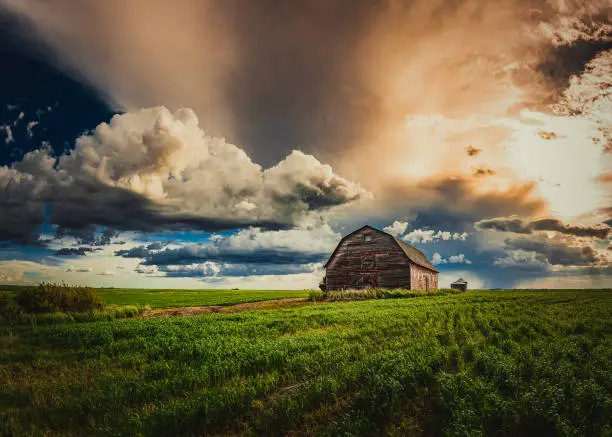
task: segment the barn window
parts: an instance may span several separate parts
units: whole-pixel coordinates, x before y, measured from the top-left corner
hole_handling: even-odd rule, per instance
[[[365,242],[370,242],[372,240],[372,236],[368,234],[365,234],[364,237]]]
[[[362,255],[361,258],[361,269],[367,270],[376,268],[375,267],[375,256],[373,255]]]

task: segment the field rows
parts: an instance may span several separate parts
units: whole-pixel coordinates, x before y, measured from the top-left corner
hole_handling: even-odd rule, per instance
[[[406,299],[314,304],[294,309],[185,317],[12,328],[0,329],[0,435],[245,435],[494,435],[612,435],[612,292],[572,292],[470,292],[466,294]]]

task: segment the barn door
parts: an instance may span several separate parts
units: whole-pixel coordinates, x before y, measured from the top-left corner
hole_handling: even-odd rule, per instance
[[[429,276],[426,275],[425,278],[425,290],[428,291],[429,289]]]
[[[365,273],[367,274],[362,274],[362,283],[364,288],[377,288],[379,285],[379,277],[377,274]]]

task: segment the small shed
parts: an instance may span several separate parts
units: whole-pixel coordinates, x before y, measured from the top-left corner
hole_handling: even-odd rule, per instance
[[[452,289],[454,289],[462,291],[467,291],[467,280],[466,282],[463,278],[459,278],[459,279],[455,281],[450,285]]]

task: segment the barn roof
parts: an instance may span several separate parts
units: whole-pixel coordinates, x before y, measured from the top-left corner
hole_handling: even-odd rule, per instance
[[[459,279],[453,282],[452,285],[457,284],[467,284],[467,280],[466,282],[463,278],[459,278]]]
[[[438,270],[432,265],[423,252],[392,235],[368,225],[366,225],[344,236],[339,243],[327,262],[324,267],[327,267],[333,258],[341,243],[347,238],[357,232],[365,228],[368,228],[388,236],[396,242],[410,261],[420,266],[433,271],[438,272]]]
[[[424,253],[400,239],[398,237],[392,236],[409,259],[414,263],[428,269],[438,272],[428,259]]]

